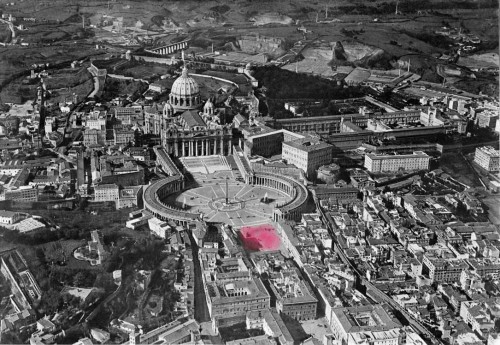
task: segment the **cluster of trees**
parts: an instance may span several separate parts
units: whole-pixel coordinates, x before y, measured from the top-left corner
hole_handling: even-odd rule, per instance
[[[63,286],[72,286],[88,288],[93,286],[96,278],[97,274],[94,270],[86,270],[66,269],[61,270],[52,270],[49,276],[52,284],[57,283]]]
[[[348,37],[354,37],[365,32],[366,31],[362,28],[359,30],[348,30],[344,28],[342,28],[341,31],[342,34]]]
[[[160,315],[165,317],[165,315],[170,316],[169,322],[172,319],[172,313],[175,307],[176,302],[180,302],[180,294],[174,287],[174,280],[175,275],[171,274],[168,275],[158,270],[156,270],[153,274],[150,286],[151,290],[155,291],[163,297],[162,311]]]
[[[96,279],[98,276],[98,271],[90,269],[71,269],[57,265],[57,262],[52,262],[52,259],[46,257],[45,251],[40,246],[34,251],[37,259],[30,262],[30,267],[42,290],[55,289],[59,290],[66,286],[72,286],[88,288],[94,286]]]
[[[83,228],[78,227],[73,228],[64,226],[56,230],[45,229],[39,230],[31,234],[22,233],[16,230],[10,230],[0,226],[0,235],[4,241],[11,243],[30,245],[36,245],[61,240],[79,240],[88,238],[88,234],[92,229],[91,227]]]
[[[64,233],[57,231],[51,231],[47,229],[37,231],[32,235],[28,235],[20,232],[16,230],[9,230],[4,227],[0,227],[0,235],[4,241],[11,243],[19,243],[29,245],[33,245],[45,243],[57,240],[64,237]]]
[[[161,27],[163,26],[163,22],[165,19],[165,17],[160,15],[156,15],[151,18],[151,22],[159,27]]]
[[[58,290],[54,289],[49,290],[44,292],[40,301],[39,310],[43,312],[48,315],[53,314],[59,310],[64,305],[65,301],[62,294]],[[77,306],[79,302],[74,299],[72,295],[65,294],[66,298],[66,302],[70,305],[77,304],[74,306]]]
[[[11,295],[11,286],[10,281],[5,279],[2,274],[1,276],[0,274],[0,299],[2,299]]]
[[[225,5],[220,5],[214,6],[210,8],[210,11],[216,12],[220,14],[223,14],[227,12],[231,9],[229,5],[223,4]]]
[[[145,83],[135,81],[127,80],[122,80],[107,78],[104,87],[103,92],[100,99],[104,101],[109,101],[121,95],[132,95],[133,98],[138,95],[142,95],[148,88],[148,85]]]
[[[418,31],[420,32],[414,31],[405,31],[404,33],[409,36],[429,44],[435,47],[443,49],[448,49],[455,44],[453,40],[445,36],[439,35],[433,33]]]
[[[303,74],[299,74],[273,66],[260,67],[255,69],[254,77],[267,89],[267,97],[271,99],[329,99],[341,99],[359,97],[363,96],[362,88],[354,87],[344,87],[336,81],[325,79],[321,77]]]
[[[90,304],[102,297],[102,290],[100,291],[96,290],[89,295],[85,301],[79,297],[72,295],[68,293],[61,293],[60,290],[54,289],[49,289],[43,293],[40,301],[38,307],[39,312],[45,314],[50,315],[55,313],[63,308],[73,307],[76,308],[83,309],[87,308]]]
[[[141,269],[150,270],[155,269],[166,256],[166,254],[162,252],[164,248],[164,244],[163,240],[158,239],[151,237],[135,240],[128,240],[124,245],[115,247],[110,256],[107,263],[106,270],[107,272],[111,272],[117,269],[122,269],[131,270],[135,265],[140,265]]]
[[[476,76],[476,79],[463,79],[455,83],[454,82],[454,86],[462,90],[473,93],[477,94],[482,93],[493,97],[499,94],[499,85],[495,80],[496,76],[481,72],[479,73],[475,72]]]
[[[89,239],[89,235],[90,231],[104,229],[108,230],[104,238],[104,244],[109,245],[116,242],[120,237],[121,224],[123,223],[123,215],[119,212],[108,213],[105,217],[92,215],[85,212],[71,211],[62,211],[40,211],[45,217],[56,224],[60,224],[60,228],[56,230],[44,229],[37,231],[32,234],[25,234],[15,230],[11,230],[0,226],[0,236],[4,242],[32,246],[53,242],[60,240],[76,240]],[[46,258],[43,249],[37,248],[36,254],[41,265],[50,264]]]
[[[464,145],[481,143],[484,142],[488,142],[498,140],[498,135],[488,127],[480,127],[476,124],[472,123],[470,127],[471,136],[466,138],[461,138]]]

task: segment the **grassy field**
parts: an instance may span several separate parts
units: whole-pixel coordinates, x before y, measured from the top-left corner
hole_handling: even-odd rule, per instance
[[[120,70],[119,73],[122,74],[126,73],[134,78],[139,79],[147,79],[153,77],[158,77],[165,74],[169,72],[169,68],[165,65],[155,64],[141,64],[124,70]]]
[[[85,68],[77,69],[64,69],[50,71],[49,76],[43,80],[47,84],[47,89],[51,91],[51,99],[55,102],[70,100],[73,93],[80,95],[87,95],[93,89],[93,81],[91,75]],[[3,88],[0,92],[0,99],[4,102],[23,102],[34,99],[37,93],[37,88],[39,85],[39,80],[30,80],[29,77],[22,77],[16,79],[10,83],[8,87]]]
[[[13,75],[22,71],[28,71],[27,76],[33,64],[49,63],[53,65],[63,61],[67,61],[80,60],[85,57],[93,55],[102,54],[100,51],[92,50],[73,44],[56,45],[40,47],[27,47],[13,46],[3,47],[0,51],[0,64],[3,68],[0,68],[0,84]]]

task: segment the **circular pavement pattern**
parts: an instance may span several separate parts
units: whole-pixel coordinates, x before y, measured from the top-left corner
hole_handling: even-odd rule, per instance
[[[245,206],[245,202],[241,200],[233,198],[231,199],[228,198],[227,203],[225,197],[221,197],[221,198],[216,199],[209,202],[209,207],[213,210],[224,212],[231,212],[240,210],[244,208]]]

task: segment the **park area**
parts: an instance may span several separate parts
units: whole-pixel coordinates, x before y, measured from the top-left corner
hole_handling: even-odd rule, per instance
[[[104,86],[101,97],[100,97],[102,101],[110,101],[115,98],[119,96],[128,95],[132,95],[136,98],[148,90],[148,84],[140,81],[112,78],[107,77]]]
[[[173,286],[177,270],[182,268],[182,259],[175,254],[166,252],[164,241],[156,238],[148,232],[134,231],[123,227],[128,215],[127,211],[100,212],[96,215],[81,210],[65,211],[58,211],[36,211],[48,221],[59,228],[53,231],[48,230],[33,234],[33,237],[16,239],[23,242],[5,243],[5,235],[0,243],[1,247],[15,245],[29,264],[30,269],[43,292],[41,301],[37,309],[41,313],[51,314],[63,309],[72,310],[73,314],[89,313],[88,305],[68,296],[65,292],[67,287],[89,288],[96,294],[92,301],[110,296],[103,313],[96,314],[97,318],[89,320],[92,326],[107,327],[111,319],[123,315],[135,316],[146,325],[150,323],[169,322],[175,316],[174,307],[179,298]],[[101,265],[91,266],[88,262],[75,259],[72,252],[79,248],[87,248],[90,237],[90,230],[99,229],[103,235],[102,239],[106,257]],[[112,273],[116,270],[122,270],[122,289],[113,279]],[[34,242],[29,245],[23,243],[29,240]],[[72,309],[67,309],[68,302],[72,305]],[[9,240],[17,240],[10,235]],[[69,323],[77,320],[67,319]]]

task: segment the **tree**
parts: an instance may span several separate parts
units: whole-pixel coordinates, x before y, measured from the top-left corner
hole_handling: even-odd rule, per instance
[[[41,303],[40,305],[42,309],[43,309],[45,314],[52,314],[56,312],[60,307],[62,303],[62,299],[60,293],[54,289],[50,289],[42,294]]]
[[[468,211],[466,206],[463,202],[459,202],[456,208],[456,214],[460,216],[464,216],[468,215]]]
[[[82,270],[73,277],[73,285],[77,287],[82,287],[84,284],[85,286],[86,277]]]
[[[46,259],[44,250],[41,248],[37,248],[36,251],[36,255],[39,261],[42,265],[45,265],[46,263]]]
[[[113,290],[117,287],[115,283],[113,282],[112,275],[108,273],[99,273],[96,278],[94,283],[94,287],[102,288],[106,291],[109,292]]]

